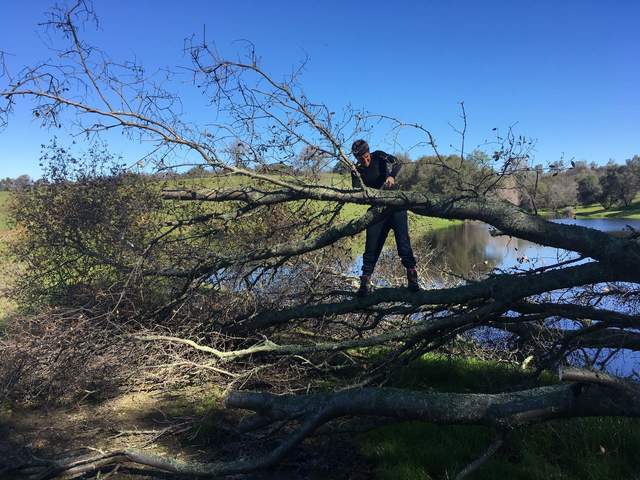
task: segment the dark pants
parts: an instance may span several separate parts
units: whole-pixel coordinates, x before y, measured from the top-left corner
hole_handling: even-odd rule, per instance
[[[390,229],[393,229],[395,237],[398,253],[405,268],[415,268],[416,262],[412,250],[409,236],[407,210],[391,213],[382,221],[368,227],[366,231],[366,243],[363,261],[362,271],[363,275],[371,275],[373,272],[387,237]]]

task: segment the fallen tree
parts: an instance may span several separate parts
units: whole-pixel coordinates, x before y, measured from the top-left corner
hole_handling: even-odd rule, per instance
[[[266,427],[275,422],[295,422],[299,425],[280,445],[265,455],[253,459],[205,464],[171,460],[131,450],[117,451],[68,460],[42,461],[37,464],[23,464],[14,469],[43,480],[61,475],[77,477],[119,465],[136,464],[165,472],[198,477],[212,477],[247,473],[276,464],[294,447],[323,424],[340,417],[369,415],[395,418],[399,421],[418,420],[439,424],[486,425],[501,431],[561,418],[600,416],[640,416],[640,386],[604,374],[574,369],[561,371],[561,377],[574,383],[570,383],[500,394],[475,394],[427,393],[385,388],[367,388],[324,394],[294,395],[277,395],[253,392],[239,392],[231,394],[226,401],[227,408],[255,411],[239,426],[242,432]]]
[[[511,134],[501,139],[491,166],[477,164],[470,177],[462,167],[467,158],[460,152],[460,169],[442,159],[430,130],[389,117],[345,109],[340,121],[331,109],[306,97],[299,85],[298,72],[279,82],[260,65],[252,49],[244,61],[230,61],[198,43],[188,45],[194,86],[221,115],[221,124],[197,127],[173,108],[180,96],[146,78],[138,65],[114,61],[81,40],[77,25],[93,15],[90,5],[80,0],[68,10],[53,10],[47,25],[62,34],[66,47],[55,63],[27,66],[16,77],[5,76],[0,91],[2,119],[7,122],[17,101],[32,101],[34,114],[48,127],[65,121],[78,132],[96,136],[116,129],[153,143],[158,160],[136,174],[124,169],[99,169],[104,155],[96,153],[85,166],[64,149],[53,146],[46,180],[24,192],[15,215],[26,236],[15,251],[29,266],[22,293],[56,308],[72,305],[107,338],[117,337],[154,359],[166,357],[202,368],[229,391],[226,407],[256,412],[240,428],[264,426],[279,422],[299,424],[278,447],[258,459],[204,465],[178,462],[127,451],[43,463],[37,478],[86,474],[124,463],[137,463],[172,473],[207,476],[243,473],[272,465],[321,425],[338,417],[367,415],[441,423],[488,425],[500,431],[553,419],[592,416],[639,416],[638,386],[625,380],[570,370],[562,375],[572,383],[489,394],[424,393],[385,387],[394,374],[427,352],[454,346],[480,329],[492,328],[509,336],[505,351],[519,362],[531,357],[538,372],[566,364],[572,353],[590,348],[638,350],[637,286],[640,273],[640,246],[636,232],[618,237],[589,228],[555,223],[527,212],[500,198],[496,191],[528,161],[529,143]],[[484,222],[500,233],[571,252],[574,256],[551,265],[458,278],[414,292],[391,285],[357,299],[341,273],[349,259],[347,240],[400,208],[417,215]],[[423,191],[357,189],[322,182],[318,165],[331,161],[350,169],[354,165],[344,150],[372,120],[393,130],[412,128],[421,133],[460,193],[450,197]],[[211,172],[198,186],[181,175],[166,178],[168,157],[186,157]],[[272,382],[271,392],[249,392],[239,380],[253,376]],[[337,371],[336,392],[297,394],[314,388]],[[348,204],[370,207],[359,215],[345,215]],[[85,359],[96,343],[89,342],[76,358]],[[21,350],[19,343],[4,348],[14,356]],[[372,346],[382,353],[375,357],[361,353]],[[22,341],[36,328],[21,329]],[[603,298],[619,306],[602,308]]]

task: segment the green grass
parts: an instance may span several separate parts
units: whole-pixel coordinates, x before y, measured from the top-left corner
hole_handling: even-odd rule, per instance
[[[9,229],[8,220],[8,203],[10,199],[10,192],[2,191],[0,193],[0,231]]]
[[[633,219],[640,219],[640,195],[637,195],[628,207],[613,207],[606,209],[600,204],[594,204],[576,207],[575,212],[576,216],[583,218],[610,218]]]
[[[180,178],[170,183],[177,188],[192,188],[196,189],[200,188],[205,189],[209,188],[213,189],[228,188],[249,184],[252,180],[246,177],[236,176],[207,176],[195,178]],[[413,235],[418,236],[433,230],[450,227],[450,226],[462,223],[461,221],[421,216],[409,213],[410,229]],[[321,173],[319,181],[320,184],[347,189],[351,188],[351,181],[349,175],[330,173]],[[340,218],[344,221],[347,221],[358,218],[367,211],[368,206],[355,204],[347,204],[343,207]],[[292,181],[300,180],[293,176]],[[283,180],[289,180],[287,177],[283,176]],[[326,202],[316,202],[320,205]]]
[[[15,304],[8,296],[6,290],[9,286],[10,281],[8,272],[12,271],[13,265],[9,257],[7,240],[11,235],[10,227],[8,223],[8,203],[10,199],[10,192],[2,191],[0,193],[0,267],[4,273],[3,277],[0,280],[0,334],[4,327],[7,319],[15,309]]]
[[[633,477],[640,465],[637,453],[640,448],[639,421],[634,419],[597,418],[556,421],[511,432],[505,444],[497,454],[469,478],[477,480],[483,479],[598,480]],[[490,428],[479,426],[445,426],[416,422],[406,422],[380,428],[360,436],[359,441],[363,454],[375,463],[376,479],[403,480],[445,479],[451,478],[466,465],[480,455],[493,440],[495,434]],[[526,373],[516,368],[502,364],[472,360],[449,359],[439,356],[427,356],[416,362],[398,379],[397,386],[415,389],[461,392],[496,392],[526,378]],[[554,379],[547,375],[542,383],[552,383]]]
[[[601,204],[597,203],[586,205],[579,205],[572,207],[575,216],[585,219],[607,218],[630,219],[640,219],[640,193],[633,200],[628,207],[615,206],[605,209]],[[539,210],[539,215],[546,217],[552,217],[555,215],[552,211],[545,209]]]
[[[9,295],[8,289],[10,289],[17,270],[15,265],[9,254],[10,244],[8,243],[15,232],[5,227],[0,229],[0,269],[2,272],[0,279],[0,335],[4,328],[8,318],[13,314],[17,306],[15,302]]]
[[[449,227],[463,222],[456,220],[448,220],[440,218],[420,216],[409,212],[409,218],[410,230],[413,235],[418,236],[430,231]],[[321,176],[320,182],[324,184],[330,185],[341,188],[351,188],[350,176],[346,175],[327,173]],[[342,216],[343,220],[350,220],[358,217],[365,213],[368,207],[363,205],[348,204],[344,207]]]
[[[13,236],[15,232],[8,223],[8,203],[10,199],[10,192],[0,191],[0,269],[4,273],[0,279],[0,334],[4,327],[8,318],[12,315],[16,308],[16,303],[8,296],[8,290],[12,283],[12,279],[16,272],[16,266],[11,259],[9,252],[10,247],[8,242]]]

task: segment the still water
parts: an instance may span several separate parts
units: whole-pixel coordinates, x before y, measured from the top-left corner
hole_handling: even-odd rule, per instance
[[[464,222],[466,223],[432,232],[421,238],[413,239],[415,253],[421,263],[429,266],[428,288],[438,288],[448,281],[457,278],[478,278],[490,273],[506,273],[547,266],[578,257],[576,253],[543,246],[524,240],[506,236],[492,236],[489,225],[478,222]],[[583,226],[609,232],[615,233],[631,229],[640,230],[640,220],[604,219],[557,219],[556,222]],[[609,365],[608,370],[619,374],[628,375],[640,370],[640,353],[621,350]],[[394,265],[393,269],[397,270],[400,266],[393,247],[388,247],[384,253],[381,268],[389,262]],[[598,307],[616,310],[626,309],[612,302],[601,302]],[[600,355],[605,356],[611,351],[603,350]],[[356,267],[361,266],[358,260]]]
[[[507,272],[547,266],[577,257],[577,254],[555,248],[542,246],[532,242],[507,236],[492,236],[490,226],[480,222],[466,222],[463,224],[436,231],[423,237],[416,242],[417,249],[433,257],[431,263],[456,274],[466,276],[473,272],[484,273],[494,270]],[[556,219],[555,222],[582,226],[614,233],[622,233],[630,228],[640,229],[640,220],[600,219],[585,220],[581,219]]]

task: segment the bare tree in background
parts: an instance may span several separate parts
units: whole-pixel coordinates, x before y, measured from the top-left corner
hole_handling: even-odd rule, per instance
[[[294,425],[275,449],[253,459],[206,464],[168,460],[129,450],[53,463],[51,472],[85,473],[123,462],[134,462],[173,473],[207,476],[246,472],[272,465],[319,427],[337,417],[365,415],[453,424],[489,425],[501,432],[513,427],[578,416],[639,416],[637,384],[601,373],[564,369],[561,384],[490,394],[426,393],[385,388],[386,382],[409,363],[427,352],[453,345],[457,337],[488,327],[508,334],[521,353],[533,356],[536,372],[561,366],[570,354],[589,348],[640,349],[636,304],[640,265],[640,247],[636,236],[616,237],[588,228],[553,223],[526,212],[495,194],[524,166],[530,144],[510,131],[498,140],[491,163],[470,176],[464,168],[466,121],[464,110],[459,163],[442,155],[431,132],[424,125],[346,108],[340,112],[306,96],[301,86],[302,65],[284,77],[267,72],[250,44],[238,60],[223,58],[211,45],[191,39],[186,43],[192,88],[200,91],[214,122],[196,125],[182,112],[180,94],[170,91],[172,74],[160,82],[148,77],[141,65],[114,60],[81,40],[78,25],[96,20],[90,4],[80,1],[68,10],[53,10],[46,25],[65,41],[53,60],[27,67],[11,77],[6,69],[0,89],[2,123],[8,122],[16,102],[31,102],[34,117],[47,127],[63,124],[92,139],[115,129],[153,146],[148,158],[156,172],[166,172],[185,159],[216,174],[204,185],[167,180],[158,203],[152,176],[117,173],[100,179],[60,175],[40,191],[52,195],[75,185],[69,178],[97,188],[92,205],[123,212],[107,206],[129,204],[137,191],[146,195],[134,201],[144,211],[123,213],[117,225],[106,215],[83,219],[82,196],[60,208],[60,222],[50,216],[32,217],[30,226],[50,233],[69,278],[90,284],[96,271],[105,273],[100,289],[103,301],[92,304],[95,330],[103,321],[125,345],[134,345],[150,355],[170,355],[176,365],[200,367],[228,389],[226,407],[255,411],[240,427],[245,431],[282,424]],[[517,237],[576,254],[551,266],[485,274],[470,282],[458,279],[414,293],[391,285],[363,298],[355,298],[348,280],[347,240],[396,209],[407,209],[418,215],[486,222],[500,235]],[[435,194],[412,191],[381,191],[319,182],[317,174],[326,159],[350,169],[349,145],[374,127],[394,132],[414,128],[433,151],[433,163],[450,173],[455,193]],[[314,386],[329,378],[337,386],[334,392],[317,393]],[[368,206],[356,219],[343,215],[346,206]],[[604,297],[624,306],[624,313],[600,307]],[[358,351],[383,346],[384,355],[369,358]],[[43,276],[42,264],[32,260],[33,276]],[[261,385],[271,391],[251,392],[251,385]],[[117,182],[117,191],[106,187],[104,182]],[[273,164],[288,167],[272,172]]]

